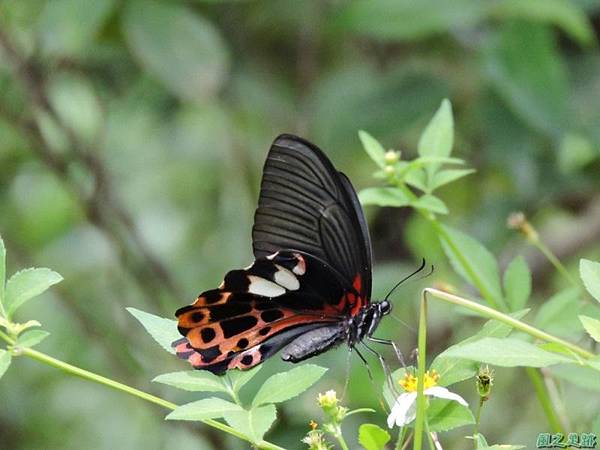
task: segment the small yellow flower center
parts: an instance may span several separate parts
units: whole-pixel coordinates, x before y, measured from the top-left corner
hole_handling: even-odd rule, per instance
[[[418,379],[414,374],[410,373],[406,373],[404,379],[400,380],[399,383],[406,392],[417,392]],[[425,372],[424,383],[424,390],[436,386],[440,376],[435,370]]]

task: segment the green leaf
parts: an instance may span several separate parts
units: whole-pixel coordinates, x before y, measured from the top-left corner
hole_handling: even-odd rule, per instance
[[[595,144],[589,137],[582,134],[571,132],[567,132],[562,138],[559,149],[558,158],[558,167],[563,174],[570,176],[576,176],[576,173],[583,169],[590,162],[597,158],[597,154]]]
[[[2,377],[7,370],[10,365],[12,357],[10,352],[0,349],[0,378],[3,378]]]
[[[433,191],[446,184],[450,183],[466,176],[475,172],[475,169],[446,169],[440,170],[434,175],[429,187],[431,191]]]
[[[600,392],[600,377],[597,369],[590,367],[570,364],[572,365],[562,365],[552,368],[552,374],[559,378],[566,381],[571,384],[590,391]]]
[[[16,345],[20,347],[26,347],[30,348],[38,344],[44,340],[44,339],[50,335],[50,333],[42,330],[31,330],[23,333],[19,335],[16,341]]]
[[[418,146],[418,152],[420,156],[443,157],[448,157],[452,151],[454,129],[452,111],[450,102],[445,98],[438,110],[425,129],[420,138]],[[441,164],[428,164],[425,169],[428,175],[428,186],[430,190],[433,182],[433,177]]]
[[[30,268],[18,272],[11,277],[6,284],[5,299],[5,308],[8,316],[10,316],[21,306],[27,301],[41,294],[53,285],[64,279],[57,273],[45,268]]]
[[[385,167],[385,150],[381,144],[367,132],[360,130],[359,133],[359,137],[363,146],[363,147],[371,159],[381,168]]]
[[[536,346],[523,340],[512,338],[493,338],[487,337],[480,340],[468,343],[460,346],[454,347],[446,352],[446,356],[466,359],[504,367],[514,367],[518,366],[531,367],[544,367],[555,364],[564,363],[572,363],[573,360],[564,356],[543,350]]]
[[[591,317],[583,315],[580,315],[579,318],[583,326],[588,333],[596,342],[600,342],[600,320],[595,319]]]
[[[462,405],[455,401],[449,400],[432,398],[427,413],[427,419],[430,432],[441,432],[468,425],[475,423],[475,419],[471,411],[468,407]]]
[[[473,238],[462,232],[446,225],[442,225],[449,238],[449,242],[445,236],[440,236],[440,238],[443,248],[451,263],[455,271],[460,275],[468,282],[477,288],[481,284],[498,304],[502,304],[503,300],[498,268],[496,260],[492,254],[479,242]]]
[[[592,261],[585,259],[580,259],[580,276],[583,282],[583,283],[590,295],[600,302],[600,263]]]
[[[6,266],[5,267],[6,261],[6,251],[3,240],[0,235],[0,311],[3,311],[4,301],[5,282]]]
[[[600,371],[600,356],[597,356],[593,358],[586,361],[585,363],[590,367],[597,371]]]
[[[232,411],[225,413],[225,419],[229,425],[252,439],[253,443],[259,443],[262,439],[264,435],[268,430],[276,419],[276,409],[274,405],[271,404],[263,406],[257,407],[247,410]]]
[[[196,100],[202,101],[216,94],[228,76],[229,56],[225,43],[218,30],[213,24],[188,7],[172,2],[145,1],[137,0],[126,3],[123,19],[123,31],[131,51],[145,69],[163,83],[167,89],[184,101]]]
[[[478,372],[479,363],[458,358],[447,357],[447,353],[452,349],[468,343],[473,342],[485,337],[505,338],[512,332],[513,327],[497,320],[488,320],[476,334],[450,347],[438,355],[431,364],[431,369],[435,369],[440,376],[439,384],[443,386],[447,386],[472,377]],[[511,312],[510,316],[517,319],[524,317],[530,310],[527,309],[512,313]]]
[[[82,56],[89,47],[113,10],[116,2],[112,0],[54,0],[46,3],[40,17],[37,29],[42,50],[49,56],[56,58]]]
[[[382,450],[385,448],[385,444],[390,441],[391,438],[388,432],[376,425],[366,423],[368,424],[362,424],[359,428],[359,433],[358,442],[367,450]]]
[[[556,294],[543,303],[536,317],[534,322],[537,327],[550,330],[551,329],[553,334],[566,335],[572,334],[579,326],[579,322],[577,315],[579,310],[580,292],[579,288],[568,288]]]
[[[393,187],[378,187],[376,188],[369,188],[362,190],[359,194],[359,200],[364,205],[376,205],[384,207],[388,206],[393,207],[401,207],[410,205],[411,201],[400,189]]]
[[[423,39],[452,30],[462,29],[477,23],[485,18],[487,7],[485,3],[477,0],[455,0],[451,2],[440,0],[381,0],[374,2],[356,0],[350,3],[342,10],[338,21],[341,26],[351,31],[386,41],[409,41]]]
[[[137,309],[129,306],[126,310],[135,317],[152,337],[159,344],[168,352],[174,354],[175,350],[172,348],[171,343],[181,338],[181,336],[177,329],[177,321],[157,316]]]
[[[513,259],[504,273],[503,283],[507,302],[510,310],[512,311],[522,309],[526,304],[531,292],[531,274],[528,266],[525,260],[521,255]]]
[[[552,30],[545,25],[521,21],[504,22],[498,44],[488,49],[487,54],[486,71],[494,87],[515,114],[530,126],[550,137],[557,138],[563,134],[568,121],[568,95],[569,91],[566,67],[562,57],[556,47],[556,40]]]
[[[429,194],[425,194],[411,204],[414,208],[423,209],[433,212],[433,213],[446,214],[448,213],[448,209],[443,201],[437,197]]]
[[[239,405],[217,397],[208,398],[188,403],[178,407],[165,417],[168,420],[180,420],[199,421],[209,419],[221,418],[227,413],[244,410]]]
[[[181,371],[179,372],[175,372],[163,374],[156,377],[152,381],[176,387],[183,390],[197,392],[222,392],[227,393],[228,391],[227,387],[223,384],[222,378],[207,371]]]
[[[258,365],[248,370],[238,370],[228,371],[227,374],[231,383],[233,391],[237,392],[249,381],[260,371],[263,365]]]
[[[474,437],[477,441],[478,447],[477,445],[478,450],[480,447],[488,447],[489,445],[484,435],[480,433],[476,433],[478,434]]]
[[[492,2],[490,12],[493,17],[503,21],[513,18],[520,18],[532,21],[554,25],[561,28],[573,38],[577,40],[582,44],[588,44],[592,42],[593,36],[593,30],[585,13],[575,2],[567,0],[504,0],[497,2]]]
[[[426,184],[426,173],[422,168],[418,167],[406,173],[404,177],[404,182],[424,192],[428,192],[428,188]]]
[[[285,401],[298,395],[303,392],[315,383],[328,369],[310,364],[306,364],[282,373],[274,375],[265,381],[257,393],[252,403],[254,407],[268,403],[276,403]]]

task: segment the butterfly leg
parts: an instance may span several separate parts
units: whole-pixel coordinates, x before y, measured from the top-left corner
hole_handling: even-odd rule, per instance
[[[378,338],[371,336],[367,339],[373,342],[392,346],[398,360],[404,369],[406,366],[404,358],[401,352],[394,341],[385,339]]]
[[[348,347],[347,357],[346,360],[345,379],[344,386],[341,399],[343,400],[345,398],[349,384],[350,376],[351,365],[351,361],[352,347]]]
[[[370,347],[364,342],[361,342],[366,349],[377,357],[381,365],[384,372],[384,376],[385,376],[390,390],[394,396],[398,396],[400,394],[394,385],[392,376],[389,367],[385,361],[382,355]]]

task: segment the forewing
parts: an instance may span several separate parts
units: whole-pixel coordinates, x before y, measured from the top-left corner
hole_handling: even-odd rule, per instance
[[[256,211],[253,232],[254,255],[258,260],[283,249],[291,249],[310,254],[323,261],[342,277],[346,286],[355,285],[358,277],[360,300],[356,303],[365,304],[371,296],[371,250],[368,232],[363,213],[354,190],[346,177],[335,169],[324,153],[311,143],[292,135],[281,135],[272,144],[264,168],[258,207]]]

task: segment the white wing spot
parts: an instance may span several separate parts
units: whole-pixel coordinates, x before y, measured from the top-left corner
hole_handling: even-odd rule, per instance
[[[299,290],[300,284],[298,280],[294,274],[285,268],[279,265],[276,265],[277,270],[274,275],[274,281],[279,285],[289,290]]]
[[[252,275],[251,274],[248,278],[250,282],[248,289],[248,292],[258,295],[266,297],[276,297],[284,294],[286,291],[282,286],[260,277]]]

